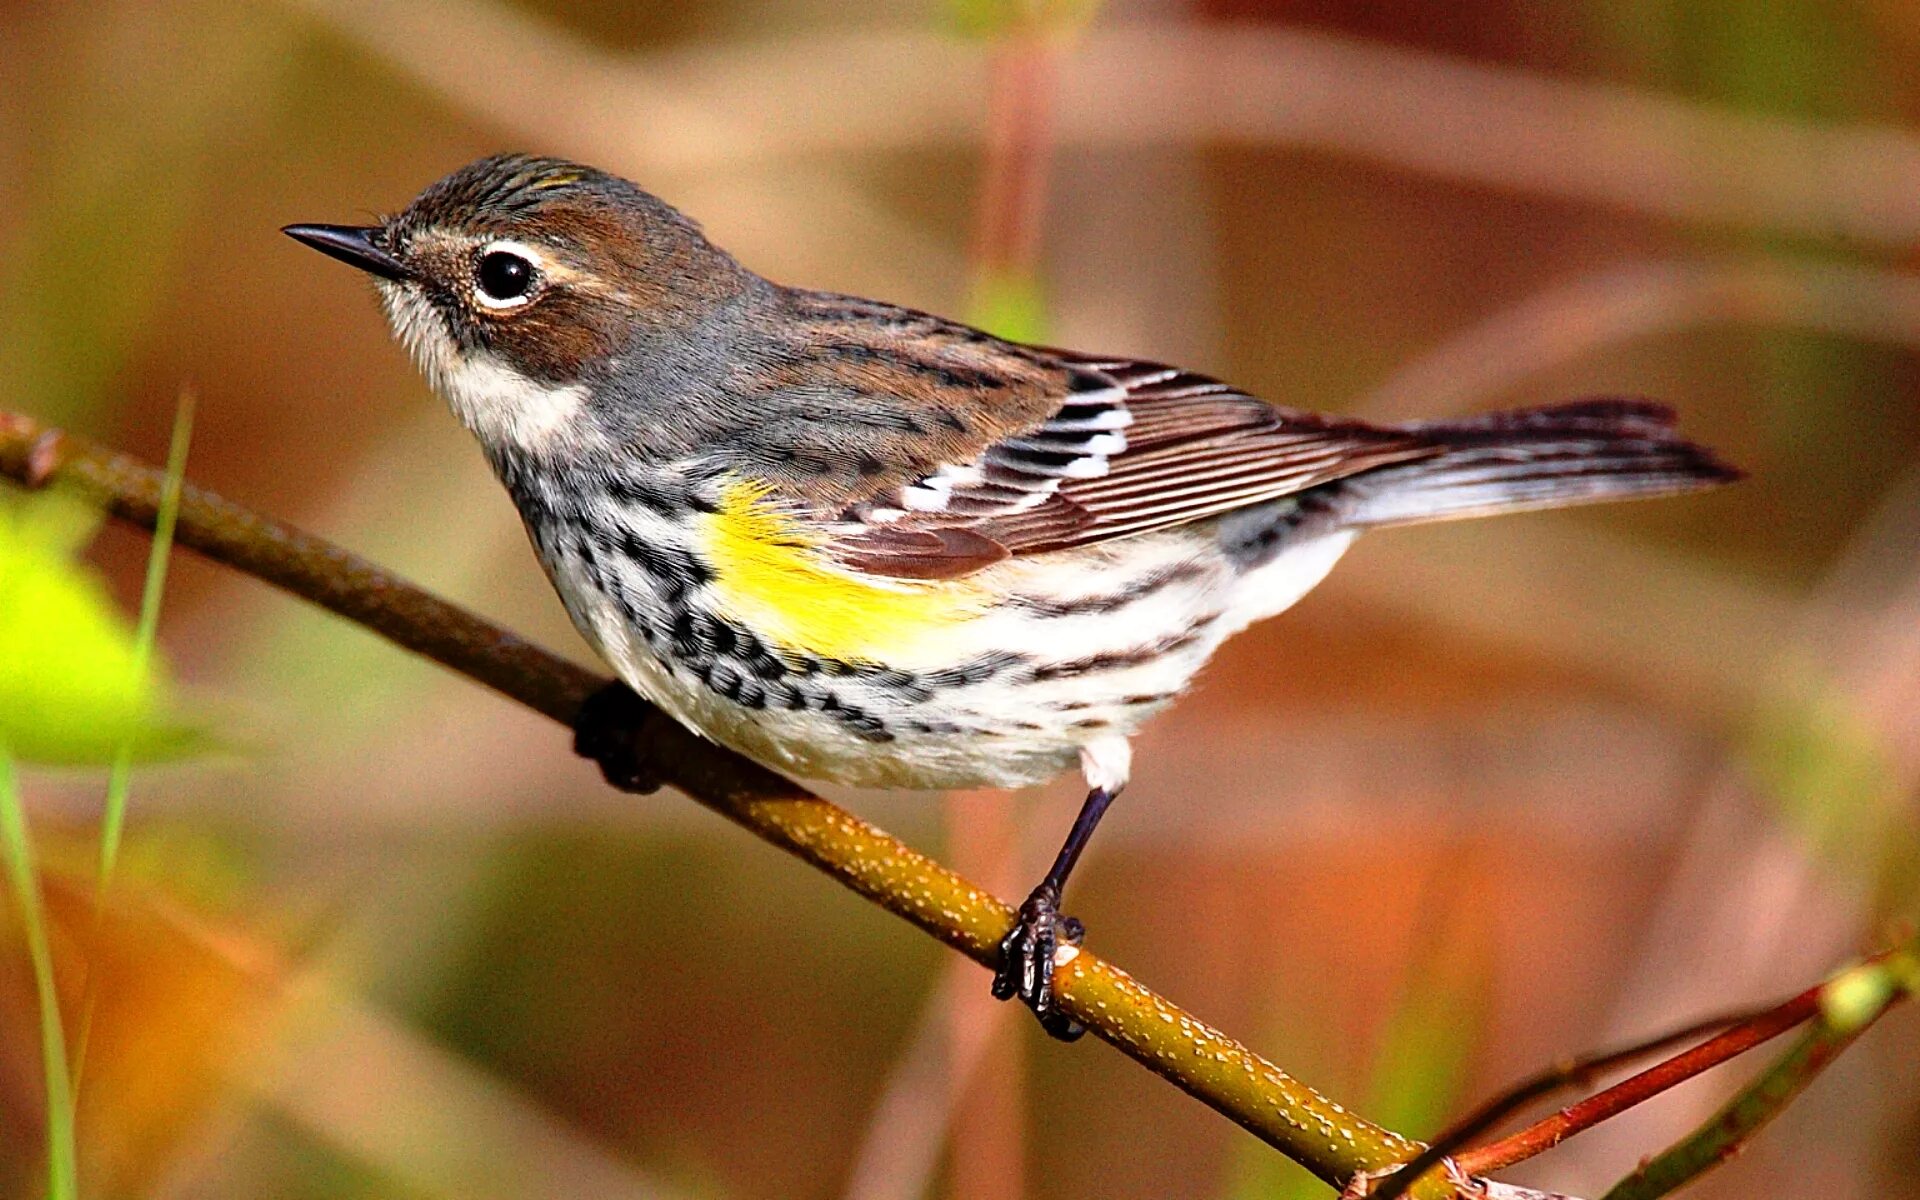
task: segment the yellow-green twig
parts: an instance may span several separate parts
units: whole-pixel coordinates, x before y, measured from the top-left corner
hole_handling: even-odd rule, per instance
[[[602,676],[536,647],[323,540],[188,485],[180,494],[176,542],[337,613],[564,724],[572,724],[586,698],[607,682]],[[1081,953],[1056,977],[1063,1008],[1104,1040],[1259,1137],[1335,1187],[1413,1156],[1419,1145],[1349,1112],[1237,1042],[1188,1014],[1090,953]],[[863,820],[653,713],[638,732],[655,764],[686,794],[985,965],[991,963],[1013,913],[1006,904]],[[56,483],[88,494],[114,516],[149,531],[156,521],[166,480],[154,468],[16,414],[0,412],[0,474],[32,487]],[[1453,1195],[1453,1186],[1438,1178],[1415,1189],[1423,1200]]]

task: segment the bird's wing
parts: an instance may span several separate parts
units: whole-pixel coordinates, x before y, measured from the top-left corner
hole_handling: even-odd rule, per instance
[[[1153,363],[1046,351],[1062,369],[1062,383],[1043,418],[983,444],[976,452],[876,492],[845,509],[830,550],[839,561],[861,572],[892,577],[934,579],[964,576],[1008,557],[1076,547],[1159,530],[1273,500],[1374,467],[1432,456],[1440,447],[1417,434],[1277,407],[1201,375]]]

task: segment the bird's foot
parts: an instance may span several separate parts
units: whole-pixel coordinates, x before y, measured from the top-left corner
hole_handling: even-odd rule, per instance
[[[1084,936],[1084,927],[1078,919],[1058,913],[1059,890],[1045,883],[1034,890],[1019,910],[1013,927],[999,944],[1000,962],[992,985],[993,996],[1004,1001],[1017,996],[1037,1017],[1046,1033],[1059,1040],[1072,1042],[1084,1034],[1085,1028],[1058,1009],[1052,982],[1060,950],[1079,946]]]
[[[574,752],[597,763],[606,781],[619,790],[646,795],[658,790],[664,782],[645,747],[645,723],[655,716],[655,709],[624,683],[614,682],[600,689],[586,700],[574,722]]]

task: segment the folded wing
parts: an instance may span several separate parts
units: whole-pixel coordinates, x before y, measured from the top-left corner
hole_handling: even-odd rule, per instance
[[[970,461],[952,464],[848,512],[849,529],[833,549],[843,563],[865,572],[908,578],[948,578],[963,575],[1010,556],[1060,550],[1163,529],[1273,500],[1366,470],[1435,455],[1441,448],[1417,434],[1276,407],[1205,376],[1154,363],[1059,354],[1072,369],[1070,389],[1044,422],[989,445]]]

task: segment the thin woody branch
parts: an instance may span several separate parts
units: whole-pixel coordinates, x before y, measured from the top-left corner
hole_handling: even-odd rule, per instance
[[[1603,1200],[1651,1200],[1671,1193],[1706,1171],[1732,1158],[1764,1124],[1777,1115],[1864,1030],[1838,1032],[1821,1023],[1804,1033],[1787,1055],[1709,1120],[1699,1133],[1642,1165],[1608,1191]]]
[[[1398,1200],[1428,1171],[1444,1166],[1466,1178],[1524,1161],[1667,1090],[1783,1034],[1818,1015],[1830,980],[1768,1008],[1702,1020],[1637,1044],[1559,1063],[1505,1091],[1440,1134],[1415,1158],[1376,1181],[1367,1194],[1374,1200]],[[1464,1148],[1532,1100],[1566,1087],[1580,1086],[1612,1070],[1693,1041],[1698,1043],[1604,1090],[1564,1108],[1507,1137],[1473,1149]],[[1888,951],[1867,960],[1859,969],[1871,969],[1897,956]]]
[[[1541,1097],[1567,1088],[1584,1087],[1610,1071],[1724,1031],[1733,1026],[1772,1016],[1773,1009],[1705,1019],[1638,1044],[1562,1061],[1513,1086],[1460,1119],[1436,1136],[1421,1154],[1378,1181],[1369,1193],[1370,1200],[1398,1200],[1427,1172],[1451,1161],[1457,1170],[1462,1151],[1514,1113]]]
[[[564,724],[571,725],[585,700],[607,680],[437,598],[336,546],[192,486],[181,495],[177,542],[328,609]],[[1239,1043],[1191,1016],[1089,952],[1061,967],[1056,983],[1065,1012],[1127,1055],[1232,1120],[1336,1188],[1407,1160],[1420,1146],[1349,1112]],[[637,731],[652,763],[689,796],[981,963],[990,966],[1013,913],[1006,904],[884,832],[782,778],[689,732],[662,714],[650,713]],[[84,493],[122,521],[151,530],[164,477],[143,463],[15,414],[0,412],[0,475],[30,487],[58,485]],[[1456,1195],[1454,1184],[1436,1177],[1413,1190],[1423,1200]]]
[[[1464,1170],[1477,1173],[1495,1170],[1534,1157],[1579,1132],[1603,1122],[1675,1086],[1783,1034],[1818,1015],[1825,983],[1811,988],[1617,1084],[1565,1108],[1506,1138],[1460,1154],[1454,1159]]]
[[[1840,975],[1818,989],[1817,1019],[1785,1055],[1742,1089],[1698,1129],[1667,1150],[1646,1160],[1605,1194],[1602,1200],[1659,1200],[1736,1155],[1767,1124],[1777,1117],[1841,1052],[1896,1005],[1908,999],[1920,985],[1920,941],[1904,949],[1884,954]]]

